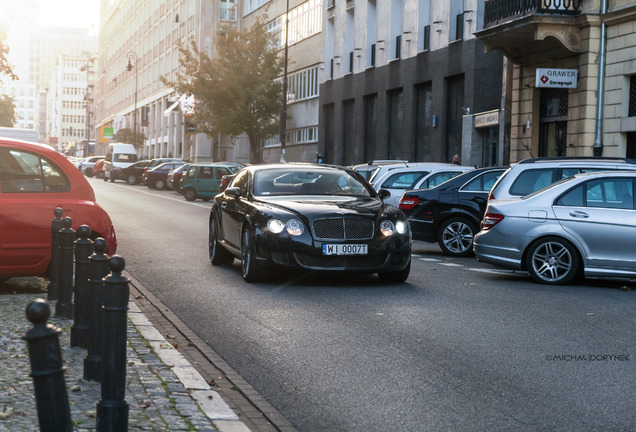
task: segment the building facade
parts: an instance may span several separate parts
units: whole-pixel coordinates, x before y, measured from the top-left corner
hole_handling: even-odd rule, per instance
[[[36,129],[37,110],[38,112],[36,87],[34,84],[21,81],[13,81],[6,78],[0,86],[0,94],[7,95],[13,98],[14,104],[15,122],[13,126],[17,128]]]
[[[507,70],[509,89],[506,103],[510,111],[510,160],[514,162],[529,157],[554,156],[587,156],[636,157],[636,12],[636,2],[623,0],[574,0],[519,2],[508,0],[491,0],[486,2],[485,27],[476,34],[489,51],[503,52],[511,65]]]
[[[187,119],[179,97],[173,89],[163,83],[160,78],[164,77],[169,81],[175,79],[179,64],[179,46],[188,47],[193,40],[198,47],[209,55],[214,56],[213,37],[220,23],[236,23],[235,1],[174,0],[162,1],[142,0],[133,2],[121,0],[116,1],[102,0],[101,5],[102,10],[99,40],[99,69],[96,74],[95,112],[97,135],[102,137],[97,144],[98,148],[107,146],[108,140],[104,135],[105,128],[112,128],[113,132],[125,127],[144,135],[144,143],[139,150],[139,155],[146,158],[161,157],[177,157],[198,161],[225,160],[249,160],[249,144],[243,149],[226,137],[219,136],[210,138],[203,134],[186,132]]]
[[[324,72],[320,88],[320,109],[319,150],[327,162],[347,165],[378,159],[398,159],[424,161],[448,161],[457,153],[463,165],[495,165],[503,162],[504,138],[499,125],[502,92],[503,56],[498,53],[485,54],[483,43],[473,36],[483,22],[484,0],[329,0],[325,5],[322,52]]]
[[[321,47],[323,0],[292,0],[288,4],[287,0],[272,0],[270,1],[253,1],[243,3],[241,26],[250,27],[258,16],[264,16],[268,30],[276,35],[277,45],[283,58],[285,54],[285,45],[287,45],[287,90],[285,98],[286,106],[285,139],[285,161],[315,161],[318,147],[319,111],[319,85],[321,72],[320,45]],[[264,145],[263,158],[265,162],[279,161],[281,154],[281,134],[270,137],[264,137]],[[281,79],[285,78],[284,71]]]

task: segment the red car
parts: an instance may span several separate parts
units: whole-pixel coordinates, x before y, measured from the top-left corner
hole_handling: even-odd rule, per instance
[[[100,159],[100,160],[96,162],[93,168],[93,173],[96,178],[100,178],[103,179],[104,177],[104,159]]]
[[[51,221],[54,217],[54,209],[61,206],[65,215],[73,218],[73,229],[77,230],[82,223],[88,225],[92,231],[91,238],[103,237],[108,242],[108,255],[115,254],[117,246],[116,237],[112,221],[106,212],[96,203],[93,189],[85,178],[70,161],[47,145],[0,138],[0,280],[16,276],[44,276],[48,274],[51,248]]]

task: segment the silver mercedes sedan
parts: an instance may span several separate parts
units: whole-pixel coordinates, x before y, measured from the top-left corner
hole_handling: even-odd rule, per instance
[[[566,284],[579,274],[588,277],[636,277],[636,214],[634,196],[636,181],[636,172],[612,171],[602,171],[575,175],[520,199],[489,201],[480,231],[474,238],[474,251],[478,260],[505,267],[527,271],[538,283],[553,284]]]

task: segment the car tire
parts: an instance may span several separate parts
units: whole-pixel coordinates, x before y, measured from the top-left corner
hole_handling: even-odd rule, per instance
[[[474,223],[464,218],[450,218],[442,223],[438,230],[438,244],[444,254],[448,256],[458,257],[473,256],[473,245],[474,237],[477,231],[476,227]]]
[[[540,239],[530,246],[526,255],[526,268],[532,278],[537,282],[544,284],[564,285],[568,283],[578,274],[580,266],[580,256],[573,244],[566,240],[558,237],[551,236]]]
[[[216,217],[213,215],[210,221],[209,234],[209,252],[210,260],[211,264],[216,266],[221,265],[233,263],[232,262],[234,258],[232,254],[219,243],[218,238],[218,234]]]
[[[241,235],[241,268],[243,279],[247,282],[257,282],[262,278],[261,271],[256,261],[256,255],[253,241],[253,237],[249,228],[246,225]]]
[[[159,190],[163,190],[165,187],[165,181],[160,179],[156,181],[154,185],[155,189]]]
[[[91,168],[87,168],[84,173],[86,177],[93,177],[93,169]]]
[[[113,183],[115,182],[115,178],[111,173],[110,182]]]
[[[129,175],[127,179],[127,183],[130,185],[134,185],[138,183],[137,182],[136,176],[132,175]]]
[[[197,194],[195,190],[191,188],[187,188],[184,192],[184,196],[186,200],[191,201],[195,201],[197,198]]]
[[[109,180],[104,174],[103,181],[107,182]]]
[[[383,282],[396,283],[401,283],[407,280],[410,273],[411,261],[409,257],[409,261],[407,265],[403,270],[388,272],[379,272],[378,275],[379,279]]]

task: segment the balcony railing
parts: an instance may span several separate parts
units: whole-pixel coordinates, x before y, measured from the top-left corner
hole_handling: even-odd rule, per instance
[[[484,23],[486,26],[515,17],[533,14],[576,15],[580,14],[582,4],[584,0],[486,0],[485,5],[485,10]]]

